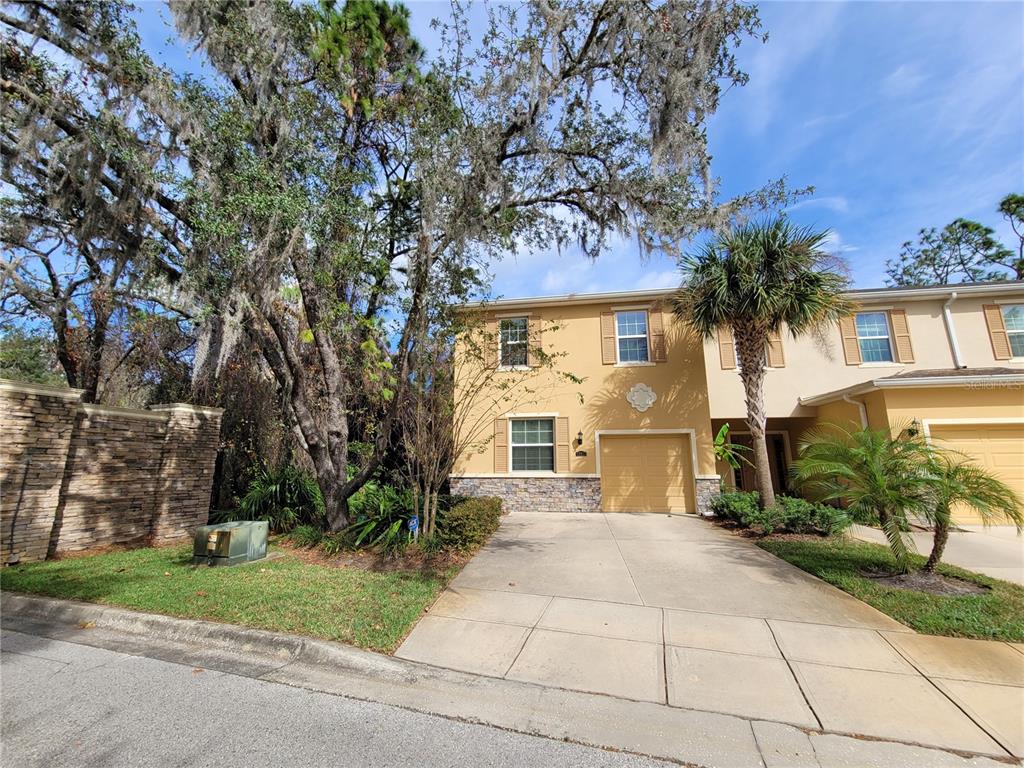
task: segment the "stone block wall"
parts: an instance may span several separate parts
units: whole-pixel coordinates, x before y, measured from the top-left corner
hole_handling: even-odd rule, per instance
[[[109,546],[138,546],[167,543],[187,538],[192,528],[207,520],[214,467],[219,444],[221,410],[177,404],[142,410],[105,407],[79,403],[81,391],[0,381],[0,562],[9,563],[40,560],[63,553]]]
[[[494,496],[503,499],[503,511],[507,513],[526,512],[601,512],[600,478],[560,477],[450,477],[451,494],[467,496]],[[719,478],[696,478],[695,485],[697,513],[706,516],[712,515],[711,500],[721,491]]]
[[[451,492],[456,495],[473,496],[494,496],[502,499],[504,513],[529,512],[600,512],[601,505],[600,478],[557,477],[451,477],[450,482]]]
[[[3,563],[44,559],[47,555],[54,517],[60,498],[65,466],[79,405],[80,391],[22,385],[10,386],[0,380],[0,559]]]

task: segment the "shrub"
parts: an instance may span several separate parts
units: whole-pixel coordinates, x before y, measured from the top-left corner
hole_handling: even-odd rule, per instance
[[[734,491],[725,491],[712,500],[712,511],[718,516],[746,526],[744,521],[759,512],[759,495],[756,491],[752,492]]]
[[[285,536],[288,541],[297,547],[310,548],[314,547],[320,544],[324,537],[323,531],[308,525],[297,525],[292,531]]]
[[[470,551],[483,544],[497,529],[500,523],[502,503],[500,498],[493,497],[467,498],[458,502],[449,509],[440,514],[437,526],[436,539],[436,547],[460,551]]]
[[[329,556],[336,556],[349,547],[349,544],[344,534],[327,534],[322,536],[319,545],[322,552]]]
[[[353,547],[369,547],[388,554],[400,552],[409,542],[411,538],[407,523],[414,515],[411,492],[370,481],[349,499],[349,508],[356,520],[346,530],[346,537]]]
[[[326,522],[325,506],[319,486],[311,475],[293,466],[287,466],[278,470],[259,469],[251,482],[237,509],[229,514],[234,519],[263,520],[269,522],[272,532],[289,532],[299,524],[322,529]]]
[[[800,497],[778,496],[774,507],[762,510],[759,506],[759,496],[758,492],[726,491],[713,500],[712,508],[716,515],[734,522],[742,527],[757,530],[766,535],[778,530],[794,533],[819,533],[825,535],[833,535],[846,529],[853,523],[845,511],[823,504],[809,501]]]

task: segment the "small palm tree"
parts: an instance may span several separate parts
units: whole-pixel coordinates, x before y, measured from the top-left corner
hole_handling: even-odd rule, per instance
[[[731,329],[735,340],[741,379],[745,390],[748,428],[751,434],[756,483],[764,508],[774,506],[775,500],[768,457],[764,389],[767,347],[771,335],[781,333],[784,324],[794,338],[836,322],[853,309],[842,293],[848,283],[845,275],[835,269],[834,258],[823,249],[829,232],[797,227],[782,217],[740,226],[710,241],[683,262],[683,282],[674,299],[674,314],[706,339],[714,338],[720,329]]]
[[[934,454],[924,438],[907,430],[893,437],[888,431],[859,430],[851,431],[829,425],[810,431],[801,442],[799,458],[792,465],[794,483],[807,494],[821,501],[841,501],[846,503],[853,519],[875,520],[885,535],[900,572],[906,573],[909,566],[908,543],[904,535],[909,531],[909,516],[914,515],[927,519],[931,517],[933,508]]]
[[[932,572],[940,561],[948,539],[951,522],[951,510],[958,505],[969,506],[979,513],[985,526],[999,518],[1011,520],[1020,532],[1024,523],[1024,504],[1011,488],[960,453],[936,449],[932,461],[932,504],[929,519],[933,526],[933,547],[923,570]]]

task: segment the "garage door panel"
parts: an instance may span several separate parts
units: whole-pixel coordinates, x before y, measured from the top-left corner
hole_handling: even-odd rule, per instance
[[[602,509],[608,512],[687,512],[691,504],[693,483],[690,468],[690,444],[688,435],[632,435],[628,436],[602,436],[601,441],[601,465]]]
[[[940,447],[961,452],[985,468],[1008,485],[1024,499],[1024,425],[934,425],[929,429],[933,442]],[[953,512],[954,523],[976,524],[981,522],[981,518],[974,509],[962,507]]]

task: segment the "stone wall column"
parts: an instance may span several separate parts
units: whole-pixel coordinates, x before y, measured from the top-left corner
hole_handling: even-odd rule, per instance
[[[711,505],[713,501],[721,492],[721,479],[717,476],[713,477],[698,477],[695,481],[695,489],[697,513],[702,516],[710,517],[715,515]]]
[[[48,551],[78,405],[83,392],[79,390],[0,380],[0,563],[9,564],[46,559]]]
[[[159,480],[157,487],[153,522],[151,528],[151,544],[158,545],[180,542],[188,539],[197,526],[205,524],[208,518],[215,463],[219,447],[221,417],[224,409],[199,407],[186,404],[151,405],[151,410],[168,414],[168,418]]]

